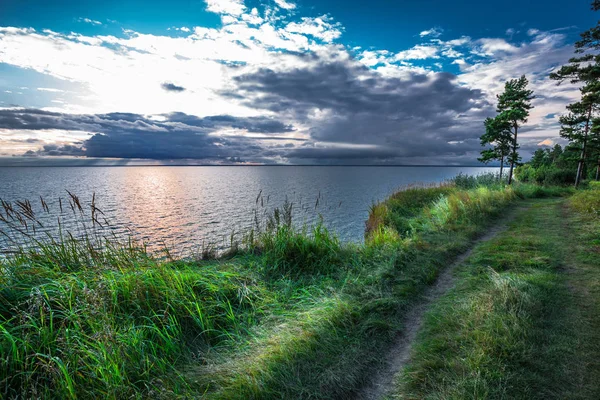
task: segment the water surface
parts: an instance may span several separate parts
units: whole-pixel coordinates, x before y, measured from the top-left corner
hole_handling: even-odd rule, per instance
[[[385,198],[399,188],[416,183],[432,183],[444,181],[460,173],[475,174],[496,170],[491,168],[457,167],[361,167],[271,166],[249,167],[24,167],[0,168],[0,198],[9,201],[29,199],[37,210],[41,210],[39,196],[45,198],[51,209],[58,210],[58,198],[65,204],[68,197],[67,190],[77,195],[85,205],[91,203],[92,193],[96,193],[96,203],[110,222],[116,235],[124,237],[130,233],[154,246],[165,244],[181,253],[199,249],[203,243],[227,243],[232,232],[242,232],[253,224],[255,209],[261,216],[267,208],[281,205],[287,197],[294,205],[294,219],[297,224],[313,223],[322,215],[325,225],[337,233],[341,240],[358,242],[363,239],[364,225],[371,203]],[[45,216],[45,230],[56,226],[56,217]],[[262,199],[256,202],[259,192]]]

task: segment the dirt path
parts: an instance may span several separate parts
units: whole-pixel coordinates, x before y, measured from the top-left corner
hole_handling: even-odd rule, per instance
[[[442,271],[433,285],[427,289],[421,301],[408,312],[403,322],[404,329],[397,337],[385,356],[386,362],[382,368],[374,372],[370,382],[357,393],[355,400],[375,400],[382,399],[392,389],[394,378],[405,366],[409,362],[412,346],[423,323],[424,316],[434,302],[452,288],[455,282],[453,276],[454,270],[467,259],[478,244],[488,241],[507,229],[508,225],[516,216],[520,212],[530,207],[519,207],[514,210],[506,217],[489,229],[487,233],[475,241],[468,251],[459,256],[453,263]]]

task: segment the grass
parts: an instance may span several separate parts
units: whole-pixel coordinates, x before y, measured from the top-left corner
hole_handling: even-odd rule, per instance
[[[600,397],[600,332],[600,316],[597,312],[600,301],[600,253],[591,245],[599,240],[600,222],[566,207],[564,200],[536,200],[529,210],[523,210],[508,231],[491,241],[477,246],[471,257],[457,272],[457,286],[437,302],[428,314],[414,350],[410,364],[399,379],[392,398],[413,399],[525,398],[530,399],[568,398],[592,399]],[[569,202],[574,206],[589,192],[579,192]]]
[[[85,398],[178,398],[199,397],[219,399],[251,398],[348,398],[367,380],[370,370],[381,364],[381,354],[401,328],[401,318],[443,269],[499,216],[522,198],[563,195],[566,190],[522,185],[511,187],[483,182],[468,180],[468,189],[456,184],[402,191],[372,209],[364,245],[344,245],[320,224],[310,228],[295,228],[292,223],[292,204],[287,204],[250,232],[242,245],[233,245],[224,257],[213,259],[212,251],[203,259],[173,259],[168,252],[156,256],[135,242],[121,243],[94,233],[101,211],[71,195],[68,206],[73,214],[91,216],[91,226],[80,224],[85,233],[82,240],[63,231],[59,237],[36,241],[0,259],[0,352],[4,357],[0,365],[0,392],[2,397]],[[19,205],[4,204],[0,219],[8,235],[23,233],[28,239],[36,218],[30,203]]]
[[[600,217],[600,182],[593,181],[589,183],[590,190],[585,190],[579,191],[570,199],[570,203],[573,208],[582,213],[586,213]]]

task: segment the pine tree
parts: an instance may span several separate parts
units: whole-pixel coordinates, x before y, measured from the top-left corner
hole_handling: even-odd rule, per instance
[[[485,132],[481,137],[481,145],[486,146],[490,145],[493,147],[481,151],[481,156],[478,160],[486,164],[492,161],[496,160],[500,161],[500,180],[502,180],[503,172],[503,168],[510,153],[511,147],[511,127],[510,122],[498,116],[494,118],[487,118],[484,122]]]
[[[590,145],[590,152],[593,157],[592,160],[596,160],[596,166],[595,179],[596,181],[600,180],[600,118],[594,118],[590,129],[591,133],[589,147]]]
[[[513,79],[506,82],[504,92],[497,96],[498,100],[497,112],[501,113],[497,117],[509,122],[511,131],[511,148],[507,160],[510,164],[510,171],[507,183],[512,184],[512,178],[515,165],[520,161],[520,157],[517,151],[519,147],[518,142],[518,130],[521,125],[527,122],[529,114],[529,110],[533,108],[530,101],[534,99],[533,91],[527,89],[528,81],[524,75],[517,79]]]
[[[549,149],[537,149],[534,153],[529,163],[534,168],[538,168],[551,165],[552,163],[551,153]]]
[[[562,147],[558,144],[556,144],[550,152],[551,164],[558,165],[556,166],[561,167],[560,162],[560,161],[562,157],[563,151]]]
[[[578,160],[577,169],[575,180],[575,186],[578,187],[583,177],[588,148],[588,142],[595,139],[590,136],[596,136],[598,134],[590,131],[593,115],[599,106],[597,96],[594,92],[586,91],[585,88],[581,90],[584,94],[581,101],[566,106],[570,113],[560,117],[561,129],[559,134],[570,142],[580,148],[580,156]]]

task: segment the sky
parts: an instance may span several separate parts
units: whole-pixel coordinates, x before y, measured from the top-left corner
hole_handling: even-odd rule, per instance
[[[570,84],[558,85],[547,76],[571,57],[580,32],[597,23],[588,1],[507,0],[503,2],[419,0],[404,1],[308,0],[114,0],[96,1],[0,0],[0,165],[254,164],[477,165],[484,118],[495,115],[496,97],[507,80],[526,75],[536,96],[532,113],[519,138],[525,161],[537,148],[565,143],[559,136],[558,120],[566,105],[580,98],[578,88]]]

